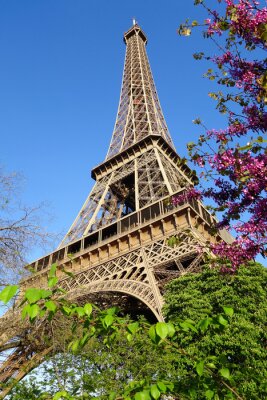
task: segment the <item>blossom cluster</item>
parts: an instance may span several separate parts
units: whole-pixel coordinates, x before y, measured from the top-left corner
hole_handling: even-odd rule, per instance
[[[207,35],[211,37],[216,34],[222,35],[225,29],[229,27],[231,35],[235,35],[249,43],[253,43],[264,47],[267,45],[262,40],[262,32],[263,26],[267,21],[267,7],[259,9],[259,2],[252,0],[241,0],[237,1],[231,0],[225,0],[226,6],[226,13],[225,17],[221,17],[217,11],[208,10],[211,18],[207,18],[205,21],[208,26],[207,31]]]
[[[258,7],[260,3],[254,0],[240,0],[236,3],[232,0],[225,0],[227,5],[227,15],[231,22],[231,27],[232,33],[234,33],[248,42],[259,44],[265,46],[265,43],[262,43],[262,25],[267,23],[267,7],[260,9]]]
[[[212,252],[226,261],[227,267],[223,267],[223,271],[234,272],[238,266],[253,258],[258,254],[266,255],[267,243],[267,201],[266,197],[267,179],[267,155],[265,135],[267,131],[267,113],[266,109],[267,97],[267,59],[261,56],[262,52],[267,46],[267,7],[261,7],[256,0],[225,0],[225,15],[221,15],[216,11],[209,9],[204,2],[200,2],[209,13],[208,17],[205,21],[206,29],[203,37],[214,39],[215,35],[219,36],[219,43],[218,47],[220,54],[205,58],[215,64],[216,70],[213,74],[212,80],[216,78],[218,84],[223,86],[228,90],[226,94],[220,92],[211,96],[217,100],[217,109],[228,117],[228,126],[223,129],[208,129],[203,125],[205,131],[196,145],[191,145],[189,149],[192,161],[206,171],[201,174],[213,180],[213,184],[208,189],[202,187],[200,191],[190,189],[188,197],[205,198],[212,199],[215,211],[219,211],[221,216],[217,227],[230,229],[236,238],[231,245],[223,242],[212,246]]]

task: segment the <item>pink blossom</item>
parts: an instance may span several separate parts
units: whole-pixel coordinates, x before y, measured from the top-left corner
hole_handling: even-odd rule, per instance
[[[229,94],[222,93],[218,95],[218,109],[226,113],[228,117],[228,126],[223,129],[208,129],[191,151],[192,160],[200,167],[205,167],[203,174],[215,181],[207,190],[202,188],[201,193],[194,194],[198,197],[210,199],[215,203],[214,210],[220,212],[220,220],[217,225],[218,229],[226,228],[231,230],[236,237],[232,245],[222,242],[211,246],[213,253],[225,260],[225,265],[221,271],[233,273],[239,265],[255,258],[258,253],[267,255],[267,201],[266,197],[267,179],[267,159],[266,144],[263,138],[267,131],[266,92],[266,82],[264,88],[263,81],[267,68],[267,62],[266,58],[254,60],[251,55],[254,49],[266,49],[266,39],[263,35],[267,21],[267,8],[259,8],[259,3],[255,0],[225,0],[225,16],[221,16],[215,11],[207,9],[209,14],[205,22],[206,26],[205,37],[221,36],[220,43],[225,36],[225,50],[222,54],[206,58],[217,66],[218,84],[222,85],[229,90]],[[189,193],[183,195],[183,202],[194,195]],[[248,48],[249,52],[249,58],[245,58]],[[229,33],[234,40],[229,40]],[[257,52],[256,56],[260,57],[261,53]],[[228,269],[229,261],[232,266]],[[235,106],[230,108],[234,101]],[[239,145],[236,140],[241,141]]]

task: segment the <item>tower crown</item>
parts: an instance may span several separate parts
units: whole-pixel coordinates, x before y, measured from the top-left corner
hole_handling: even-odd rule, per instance
[[[144,32],[134,20],[134,24],[124,35],[124,41],[127,45],[127,41],[134,35],[139,35],[146,45],[147,43],[147,38]]]

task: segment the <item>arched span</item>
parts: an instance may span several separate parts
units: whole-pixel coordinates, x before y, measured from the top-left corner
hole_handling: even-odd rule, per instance
[[[118,292],[124,294],[129,295],[137,299],[146,305],[151,311],[154,315],[158,321],[163,321],[163,317],[160,310],[157,306],[154,294],[152,290],[149,285],[142,282],[131,280],[109,280],[105,281],[96,281],[88,284],[88,285],[80,287],[78,293],[76,288],[68,292],[68,296],[73,299],[92,294],[96,293],[111,292]]]
[[[87,295],[99,293],[101,297],[101,293],[115,292],[127,295],[137,299],[147,307],[159,322],[163,320],[160,309],[157,305],[154,293],[149,284],[132,280],[99,280],[97,281],[91,282],[84,286],[74,287],[68,291],[68,296],[73,300],[80,298]],[[34,348],[32,348],[32,352],[27,357],[25,352],[25,357],[22,361],[19,368],[12,374],[16,381],[20,381],[31,370],[40,364],[48,353],[52,352],[52,346],[36,353]],[[20,347],[6,360],[6,364],[12,364],[11,358],[15,356],[14,362],[20,359]],[[1,392],[0,396],[6,396],[12,388],[12,385],[7,385],[6,389]],[[3,368],[0,372],[5,380],[9,378],[10,374]],[[112,306],[112,301],[110,305]]]

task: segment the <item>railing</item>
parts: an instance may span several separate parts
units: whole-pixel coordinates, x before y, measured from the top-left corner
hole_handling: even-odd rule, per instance
[[[27,269],[31,270],[40,271],[53,263],[59,262],[68,257],[69,254],[74,254],[98,244],[102,243],[110,238],[114,238],[132,230],[133,229],[141,227],[149,222],[176,210],[182,209],[186,206],[191,207],[209,226],[216,225],[216,220],[205,208],[202,203],[194,199],[189,201],[185,201],[176,206],[171,201],[170,195],[164,198],[124,217],[113,223],[97,230],[80,239],[68,244],[68,245],[46,256],[41,258],[27,266]],[[221,238],[227,242],[231,241],[231,235],[226,231],[219,231]],[[173,195],[173,197],[181,195],[186,191],[182,190]]]

